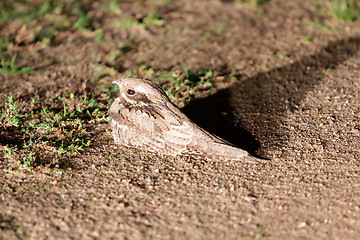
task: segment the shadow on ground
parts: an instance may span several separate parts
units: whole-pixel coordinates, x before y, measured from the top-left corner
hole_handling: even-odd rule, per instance
[[[285,112],[288,110],[292,111],[298,108],[299,104],[304,98],[307,92],[324,80],[324,72],[345,61],[359,51],[360,47],[360,38],[349,38],[336,41],[329,44],[325,47],[317,54],[310,56],[306,56],[294,63],[283,67],[277,68],[269,72],[261,73],[255,76],[236,83],[226,89],[222,90],[211,96],[204,98],[194,100],[181,110],[196,123],[208,131],[221,137],[241,148],[246,150],[253,154],[260,148],[261,139],[268,138],[284,139],[281,131],[279,131]],[[253,112],[249,114],[241,115],[248,112]]]

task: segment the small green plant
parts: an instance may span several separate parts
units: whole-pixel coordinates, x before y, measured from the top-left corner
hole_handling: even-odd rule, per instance
[[[11,167],[6,167],[6,171],[25,171],[30,172],[34,169],[49,168],[59,168],[58,160],[64,157],[69,157],[76,152],[85,151],[92,143],[87,136],[89,133],[86,126],[93,122],[108,122],[107,109],[99,108],[98,96],[89,94],[85,94],[76,99],[74,93],[67,94],[65,92],[63,96],[53,99],[48,99],[31,98],[29,104],[32,110],[21,114],[17,102],[11,97],[3,104],[1,118],[0,133],[6,135],[15,136],[20,139],[24,139],[22,143],[15,143],[12,147],[4,146],[0,146],[2,157],[13,160],[8,162]],[[37,159],[35,153],[46,151],[45,157],[40,154],[41,158]],[[14,159],[18,164],[13,164]]]
[[[333,2],[331,6],[331,9],[333,14],[336,19],[341,19],[347,21],[359,21],[360,23],[360,4],[358,0],[333,0]]]
[[[263,4],[268,1],[271,1],[269,0],[239,0],[240,2],[244,2],[249,3],[254,6],[258,6]]]
[[[190,27],[189,26],[185,26],[182,31],[184,33],[186,33],[190,31]]]
[[[134,26],[136,26],[142,28],[143,28],[143,25],[139,24],[136,20],[129,18],[121,18],[123,19],[119,22],[120,21],[114,21],[113,24],[116,30],[119,30],[128,29]]]
[[[217,35],[221,35],[225,27],[225,23],[222,23],[216,28],[215,33]]]
[[[187,68],[183,66],[181,71],[177,70],[168,72],[161,70],[157,70],[147,65],[142,65],[134,71],[128,72],[124,75],[127,77],[137,77],[151,79],[158,83],[164,90],[171,100],[176,103],[179,107],[186,105],[192,98],[195,94],[196,91],[201,91],[206,90],[212,87],[215,79],[221,78],[225,78],[225,76],[219,76],[216,72],[212,70],[206,71],[192,72],[187,70]],[[115,96],[117,92],[117,89],[115,89]],[[227,77],[231,77],[230,75]]]
[[[4,158],[8,158],[9,159],[14,157],[14,154],[17,150],[17,146],[12,147],[6,146],[0,146],[1,151],[2,150]]]
[[[87,15],[83,14],[82,15],[81,14],[76,22],[75,21],[74,28],[75,30],[80,31],[88,28],[89,27],[88,22],[90,18]]]
[[[102,42],[103,38],[103,30],[100,28],[96,28],[94,32],[94,38],[95,42],[99,44],[100,43]]]
[[[164,19],[156,18],[156,13],[158,13],[154,10],[150,12],[149,13],[149,14],[141,19],[128,18],[124,18],[119,22],[117,21],[113,23],[115,28],[115,29],[119,30],[128,29],[132,27],[145,28],[151,26],[162,26],[166,24],[166,22]]]
[[[23,163],[21,167],[25,170],[29,172],[31,172],[32,166],[33,168],[34,160],[35,160],[34,156],[36,153],[32,151],[30,151],[27,157],[24,158]]]
[[[217,35],[221,35],[223,32],[225,28],[228,24],[228,22],[222,22],[215,30],[215,34]]]
[[[19,68],[17,67],[15,62],[16,60],[17,54],[13,55],[11,59],[2,58],[0,64],[1,64],[0,68],[0,72],[2,72],[10,74],[23,74],[32,71],[32,68],[28,66]]]
[[[12,96],[11,96],[9,97],[8,98],[8,102],[5,102],[5,105],[2,111],[2,113],[0,117],[0,127],[6,128],[13,127],[18,127],[19,125],[19,120],[18,109],[19,109],[18,105],[14,100]]]
[[[107,55],[106,54],[106,59],[108,62],[112,62],[116,60],[122,53],[121,49],[116,49],[116,50],[112,52]]]
[[[72,28],[78,31],[89,29],[91,30],[95,29],[89,23],[89,16],[86,14],[88,9],[81,7],[81,1],[75,0],[66,1],[36,0],[17,1],[11,0],[1,1],[0,8],[0,21],[6,31],[0,32],[0,38],[6,43],[12,42],[20,50],[24,45],[31,44],[35,44],[32,49],[35,50],[46,47],[54,36],[59,32],[68,30]]]
[[[182,72],[177,71],[168,73],[164,73],[158,77],[154,79],[155,81],[160,79],[163,80],[167,80],[165,84],[162,85],[166,94],[170,97],[169,98],[179,106],[183,106],[187,104],[191,100],[194,95],[196,90],[203,90],[212,87],[212,81],[218,76],[211,70],[204,72],[189,72],[184,66]]]
[[[112,14],[120,14],[122,12],[119,4],[117,1],[111,1],[111,2],[107,4],[107,7]]]
[[[287,52],[285,51],[278,51],[276,54],[276,55],[279,59],[283,59],[287,54]]]
[[[257,224],[257,227],[255,233],[255,238],[260,238],[264,237],[265,233],[266,235],[266,230],[261,224]]]
[[[84,139],[74,138],[72,138],[70,143],[67,147],[67,149],[73,153],[75,152],[84,151],[85,146],[86,147],[89,147],[91,145],[91,141],[86,141],[85,143]]]
[[[156,13],[158,13],[154,10],[150,12],[143,20],[144,25],[147,26],[161,26],[165,25],[166,21],[162,19],[156,18]]]
[[[263,4],[267,1],[270,1],[268,0],[253,0],[254,4],[259,5]]]
[[[91,80],[91,81],[96,82],[101,78],[105,76],[114,76],[116,72],[116,70],[112,67],[110,67],[100,64],[96,65],[95,64],[94,71],[94,76]]]
[[[303,39],[306,41],[310,41],[311,40],[311,36],[309,35],[303,35]]]
[[[20,225],[16,227],[16,232],[19,234],[24,232],[24,226]]]

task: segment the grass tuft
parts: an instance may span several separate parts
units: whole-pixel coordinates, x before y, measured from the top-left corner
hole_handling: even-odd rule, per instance
[[[15,62],[16,60],[17,55],[15,53],[10,60],[5,58],[1,59],[0,66],[0,73],[15,74],[23,74],[28,73],[32,71],[32,67],[29,66],[25,67],[18,67]]]
[[[331,7],[332,12],[335,18],[339,20],[350,21],[355,21],[360,22],[360,2],[357,0],[333,0]]]
[[[100,106],[99,97],[86,94],[76,99],[74,94],[66,94],[56,99],[45,99],[41,100],[32,98],[30,102],[31,111],[20,111],[18,102],[12,97],[9,97],[7,102],[2,107],[2,111],[0,117],[0,133],[4,139],[8,139],[6,146],[0,146],[4,158],[9,160],[10,167],[5,171],[25,171],[29,172],[46,168],[58,170],[61,164],[59,160],[65,158],[71,158],[72,155],[86,150],[92,143],[90,139],[91,133],[88,129],[91,123],[98,122],[108,122],[107,108]]]

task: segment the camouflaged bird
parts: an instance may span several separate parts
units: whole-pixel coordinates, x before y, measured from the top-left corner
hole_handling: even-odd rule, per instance
[[[189,119],[170,101],[168,97],[160,87],[150,80],[131,78],[124,78],[113,83],[118,85],[120,93],[118,98],[116,98],[109,111],[111,122],[112,132],[115,143],[126,146],[145,150],[163,155],[177,156],[182,155],[214,160],[239,160],[254,163],[260,160],[250,155],[244,150],[235,147],[229,143],[222,139],[209,133],[195,124]]]

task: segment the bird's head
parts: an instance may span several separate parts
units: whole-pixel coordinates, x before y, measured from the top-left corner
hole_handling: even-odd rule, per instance
[[[167,96],[161,88],[156,84],[150,80],[134,78],[124,78],[119,80],[113,81],[113,83],[118,85],[120,94],[118,98],[122,102],[132,105],[140,106],[143,105],[148,105],[154,103],[163,103],[169,100]]]

